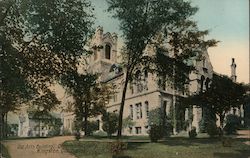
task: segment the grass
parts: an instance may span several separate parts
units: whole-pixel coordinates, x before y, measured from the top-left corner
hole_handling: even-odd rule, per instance
[[[0,144],[1,153],[0,151],[1,154],[2,152],[2,156],[5,158],[10,158],[10,156],[7,149],[4,145]]]
[[[123,155],[130,158],[150,158],[154,157],[161,158],[178,158],[183,157],[198,158],[245,158],[250,157],[250,146],[242,143],[248,139],[233,139],[232,147],[223,147],[221,141],[217,139],[202,138],[192,139],[180,137],[174,137],[158,143],[150,143],[146,141],[135,141],[127,140],[128,144],[127,150],[123,151]],[[110,142],[103,140],[96,140],[92,139],[91,141],[68,141],[64,142],[63,147],[69,152],[73,154],[78,158],[108,158],[112,157],[110,150]]]

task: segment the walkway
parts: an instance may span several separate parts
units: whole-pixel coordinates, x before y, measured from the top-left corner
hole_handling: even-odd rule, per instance
[[[249,140],[245,142],[245,144],[250,145],[250,130],[241,130],[237,131],[238,135],[237,138],[248,138]]]

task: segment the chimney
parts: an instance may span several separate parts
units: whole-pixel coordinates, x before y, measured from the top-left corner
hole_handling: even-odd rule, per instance
[[[233,82],[236,82],[237,77],[236,74],[236,65],[235,60],[236,59],[232,58],[231,71],[231,78]]]

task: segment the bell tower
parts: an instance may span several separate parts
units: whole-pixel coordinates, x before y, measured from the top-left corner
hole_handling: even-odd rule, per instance
[[[111,66],[117,62],[117,43],[118,37],[116,33],[112,33],[112,34],[108,32],[106,33],[103,32],[103,28],[99,26],[96,29],[95,33],[91,42],[91,49],[93,53],[91,55],[89,59],[89,71],[93,73],[100,73],[101,75],[101,80],[105,79],[109,71]]]

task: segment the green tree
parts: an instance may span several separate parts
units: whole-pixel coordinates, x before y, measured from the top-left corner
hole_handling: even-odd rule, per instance
[[[191,104],[192,105],[204,106],[208,108],[213,113],[219,116],[220,120],[220,128],[223,129],[224,120],[226,113],[228,113],[232,108],[237,107],[238,107],[244,103],[245,95],[245,90],[242,84],[233,82],[231,79],[226,76],[217,74],[213,74],[212,82],[209,88],[205,91],[190,97],[187,99]]]
[[[84,129],[85,133],[85,135],[89,135],[88,131],[88,118],[96,116],[102,114],[105,109],[105,105],[107,104],[110,97],[109,86],[104,84],[98,83],[97,80],[98,75],[88,74],[80,74],[76,72],[72,72],[71,74],[66,76],[63,80],[62,84],[67,86],[67,91],[73,96],[74,100],[74,105],[73,109],[76,116],[76,121],[80,123],[77,125],[81,126],[76,128],[79,129],[77,130]],[[83,129],[82,127],[83,124]]]
[[[191,6],[190,2],[188,2],[181,0],[162,0],[158,1],[146,0],[108,0],[109,8],[108,10],[114,13],[114,17],[120,20],[120,28],[123,32],[125,46],[122,52],[124,58],[125,74],[125,78],[119,114],[118,138],[120,138],[122,133],[122,120],[128,82],[132,80],[135,68],[143,63],[153,63],[147,61],[155,61],[154,64],[158,62],[159,68],[169,62],[167,70],[160,73],[164,73],[163,77],[168,76],[174,83],[177,86],[183,87],[183,83],[187,77],[185,76],[191,68],[186,66],[184,59],[194,55],[194,52],[190,53],[192,49],[187,49],[188,48],[187,44],[191,45],[196,48],[206,47],[204,39],[200,38],[208,32],[200,32],[196,33],[197,28],[193,25],[196,23],[187,22],[190,16],[194,15],[197,10],[197,8]],[[167,43],[173,46],[173,48],[163,49],[157,39],[159,32],[162,32],[165,37],[170,40]],[[156,49],[156,56],[154,60],[151,58],[145,59],[144,52],[149,45],[157,46]],[[186,37],[181,36],[184,32],[188,25],[196,29],[185,35],[190,35]],[[169,52],[170,49],[174,53],[173,57],[164,54]],[[181,48],[185,46],[186,50],[181,51]],[[172,38],[168,38],[167,35],[172,35]],[[187,42],[182,45],[182,41]],[[182,55],[177,55],[185,51]],[[184,74],[180,76],[174,74]],[[149,65],[145,67],[151,67]]]
[[[84,47],[92,31],[93,17],[91,3],[87,0],[53,0],[49,1],[45,0],[38,1],[34,0],[22,0],[18,1],[7,0],[5,1],[0,1],[0,51],[1,61],[0,65],[1,79],[0,95],[1,99],[1,116],[5,115],[7,111],[12,111],[16,109],[19,101],[24,97],[29,99],[27,93],[36,93],[43,95],[51,84],[55,84],[55,80],[59,81],[63,75],[72,70],[76,70],[82,54],[89,53]],[[0,122],[3,121],[2,116]]]
[[[105,112],[102,117],[103,125],[103,127],[102,127],[105,132],[107,132],[107,133],[109,137],[110,139],[112,135],[112,134],[116,132],[118,127],[118,115],[115,113],[113,113]]]
[[[32,96],[35,91],[31,87],[26,77],[23,73],[23,57],[19,53],[17,48],[13,44],[20,40],[20,32],[22,32],[21,28],[17,22],[19,20],[19,16],[14,14],[17,12],[16,5],[13,5],[13,1],[0,1],[0,7],[1,5],[0,12],[0,137],[6,136],[6,130],[3,122],[8,122],[3,118],[8,115],[6,114],[11,111],[18,110],[21,104],[22,103],[32,98]]]

